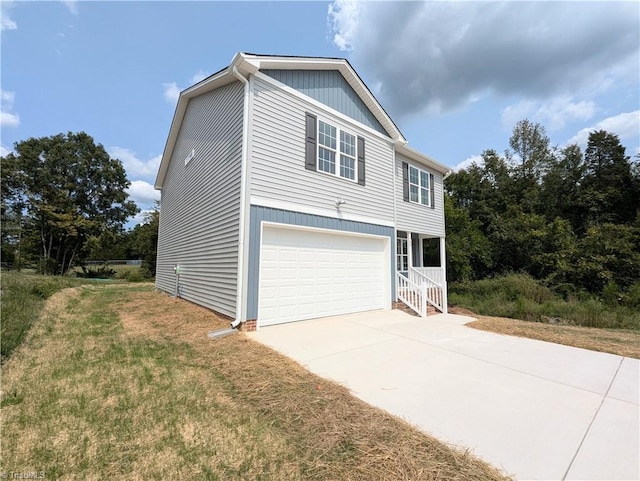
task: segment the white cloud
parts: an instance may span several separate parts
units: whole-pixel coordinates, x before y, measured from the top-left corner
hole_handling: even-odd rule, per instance
[[[175,81],[170,83],[163,83],[163,92],[165,99],[169,102],[174,104],[178,101],[180,93],[183,89],[179,87]],[[190,78],[188,86],[194,85],[209,76],[207,72],[203,70],[199,70]]]
[[[13,152],[12,150],[7,148],[3,145],[0,145],[0,157],[3,157]]]
[[[147,215],[152,213],[154,209],[143,209],[137,214],[131,218],[130,219],[128,223],[129,226],[132,227],[139,224],[146,224],[147,222]]]
[[[10,109],[14,106],[13,105],[15,98],[15,93],[13,92],[2,90],[0,88],[0,104],[3,108]]]
[[[156,156],[146,160],[139,159],[134,152],[128,149],[116,146],[109,148],[109,155],[113,158],[119,159],[123,164],[127,172],[128,177],[155,179],[161,160],[161,155]]]
[[[20,125],[20,120],[19,115],[5,112],[0,112],[0,126],[5,127],[16,127]]]
[[[14,92],[6,91],[0,89],[0,126],[5,127],[16,127],[20,125],[20,118],[18,114],[10,112],[13,108],[15,97]]]
[[[507,128],[512,128],[518,121],[526,118],[535,122],[541,123],[551,131],[563,128],[568,122],[577,121],[586,121],[592,119],[596,110],[594,101],[584,101],[574,102],[572,98],[567,96],[562,96],[543,101],[523,100],[513,105],[506,107],[501,114],[502,123]]]
[[[373,82],[380,82],[380,100],[387,105],[392,116],[403,116],[426,112],[442,112],[466,105],[474,99],[489,95],[516,96],[532,99],[552,97],[583,97],[613,86],[637,86],[637,66],[640,61],[638,38],[640,34],[639,9],[637,2],[358,2],[336,0],[329,7],[328,20],[333,32],[333,42],[339,48],[350,53],[351,60]],[[560,125],[566,116],[580,115],[589,105],[577,105],[579,112],[567,113],[557,118],[547,112]]]
[[[360,3],[356,1],[338,0],[328,6],[328,16],[330,25],[334,33],[333,42],[339,49],[350,52],[352,43],[354,42],[358,24],[359,10]]]
[[[455,166],[453,170],[457,172],[458,171],[462,169],[466,169],[468,168],[474,163],[480,166],[483,164],[483,157],[480,155],[473,155],[462,161]]]
[[[192,85],[197,83],[209,76],[209,74],[205,71],[201,70],[194,74],[191,78],[191,83]]]
[[[177,103],[180,94],[180,90],[175,82],[170,83],[163,83],[164,92],[164,96],[166,100],[172,103]]]
[[[140,180],[135,180],[131,182],[130,187],[126,190],[132,199],[140,206],[144,207],[153,205],[154,202],[160,200],[160,191],[156,190],[150,183]]]
[[[78,15],[78,9],[77,0],[62,0],[62,3],[64,3],[72,14],[74,15]]]
[[[583,148],[587,146],[589,134],[594,131],[601,130],[616,134],[621,140],[637,138],[640,132],[640,110],[623,113],[610,117],[604,119],[590,127],[580,130],[577,134],[567,141],[567,145],[573,144],[577,144]]]
[[[2,0],[0,3],[0,30],[16,30],[17,26],[16,22],[10,18],[9,11],[13,4],[12,0]]]

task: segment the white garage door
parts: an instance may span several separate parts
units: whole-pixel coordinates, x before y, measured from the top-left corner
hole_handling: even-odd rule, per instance
[[[390,308],[390,263],[387,238],[345,234],[341,232],[321,230],[305,230],[272,226],[264,226],[260,257],[259,320],[260,326],[314,318],[386,308]]]

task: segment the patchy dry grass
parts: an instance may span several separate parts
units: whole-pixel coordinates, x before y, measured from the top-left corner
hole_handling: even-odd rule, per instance
[[[636,331],[619,329],[607,329],[561,325],[556,325],[498,317],[483,316],[477,315],[465,309],[453,308],[449,312],[472,316],[478,319],[466,326],[481,330],[550,342],[628,357],[640,359],[640,332]]]
[[[153,292],[151,286],[131,285],[85,286],[61,292],[49,299],[43,319],[35,325],[29,338],[3,368],[2,405],[2,471],[45,472],[48,479],[104,479],[125,476],[129,479],[168,479],[187,478],[221,480],[235,479],[386,480],[483,480],[504,479],[495,469],[466,452],[451,448],[398,419],[351,396],[345,388],[315,376],[296,363],[240,334],[212,341],[205,336],[209,330],[228,326],[228,322],[203,308]]]

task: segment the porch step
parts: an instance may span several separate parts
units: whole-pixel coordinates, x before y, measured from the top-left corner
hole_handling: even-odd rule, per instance
[[[402,311],[417,317],[421,317],[417,313],[403,302],[401,301],[393,301],[392,304],[392,308],[402,310]],[[430,304],[427,304],[427,316],[437,314],[441,312]]]

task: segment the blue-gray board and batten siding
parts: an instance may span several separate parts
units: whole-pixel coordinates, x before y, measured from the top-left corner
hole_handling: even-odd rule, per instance
[[[263,73],[296,90],[385,135],[389,135],[358,95],[348,83],[339,71],[333,70],[286,70],[264,69]]]
[[[395,230],[391,227],[327,217],[259,206],[251,205],[250,210],[250,227],[248,273],[247,314],[247,319],[258,319],[258,303],[261,236],[261,225],[263,221],[289,225],[328,229],[339,231],[385,236],[390,237],[390,272],[394,273],[395,237]],[[391,299],[395,300],[395,283],[392,277],[391,284]]]

